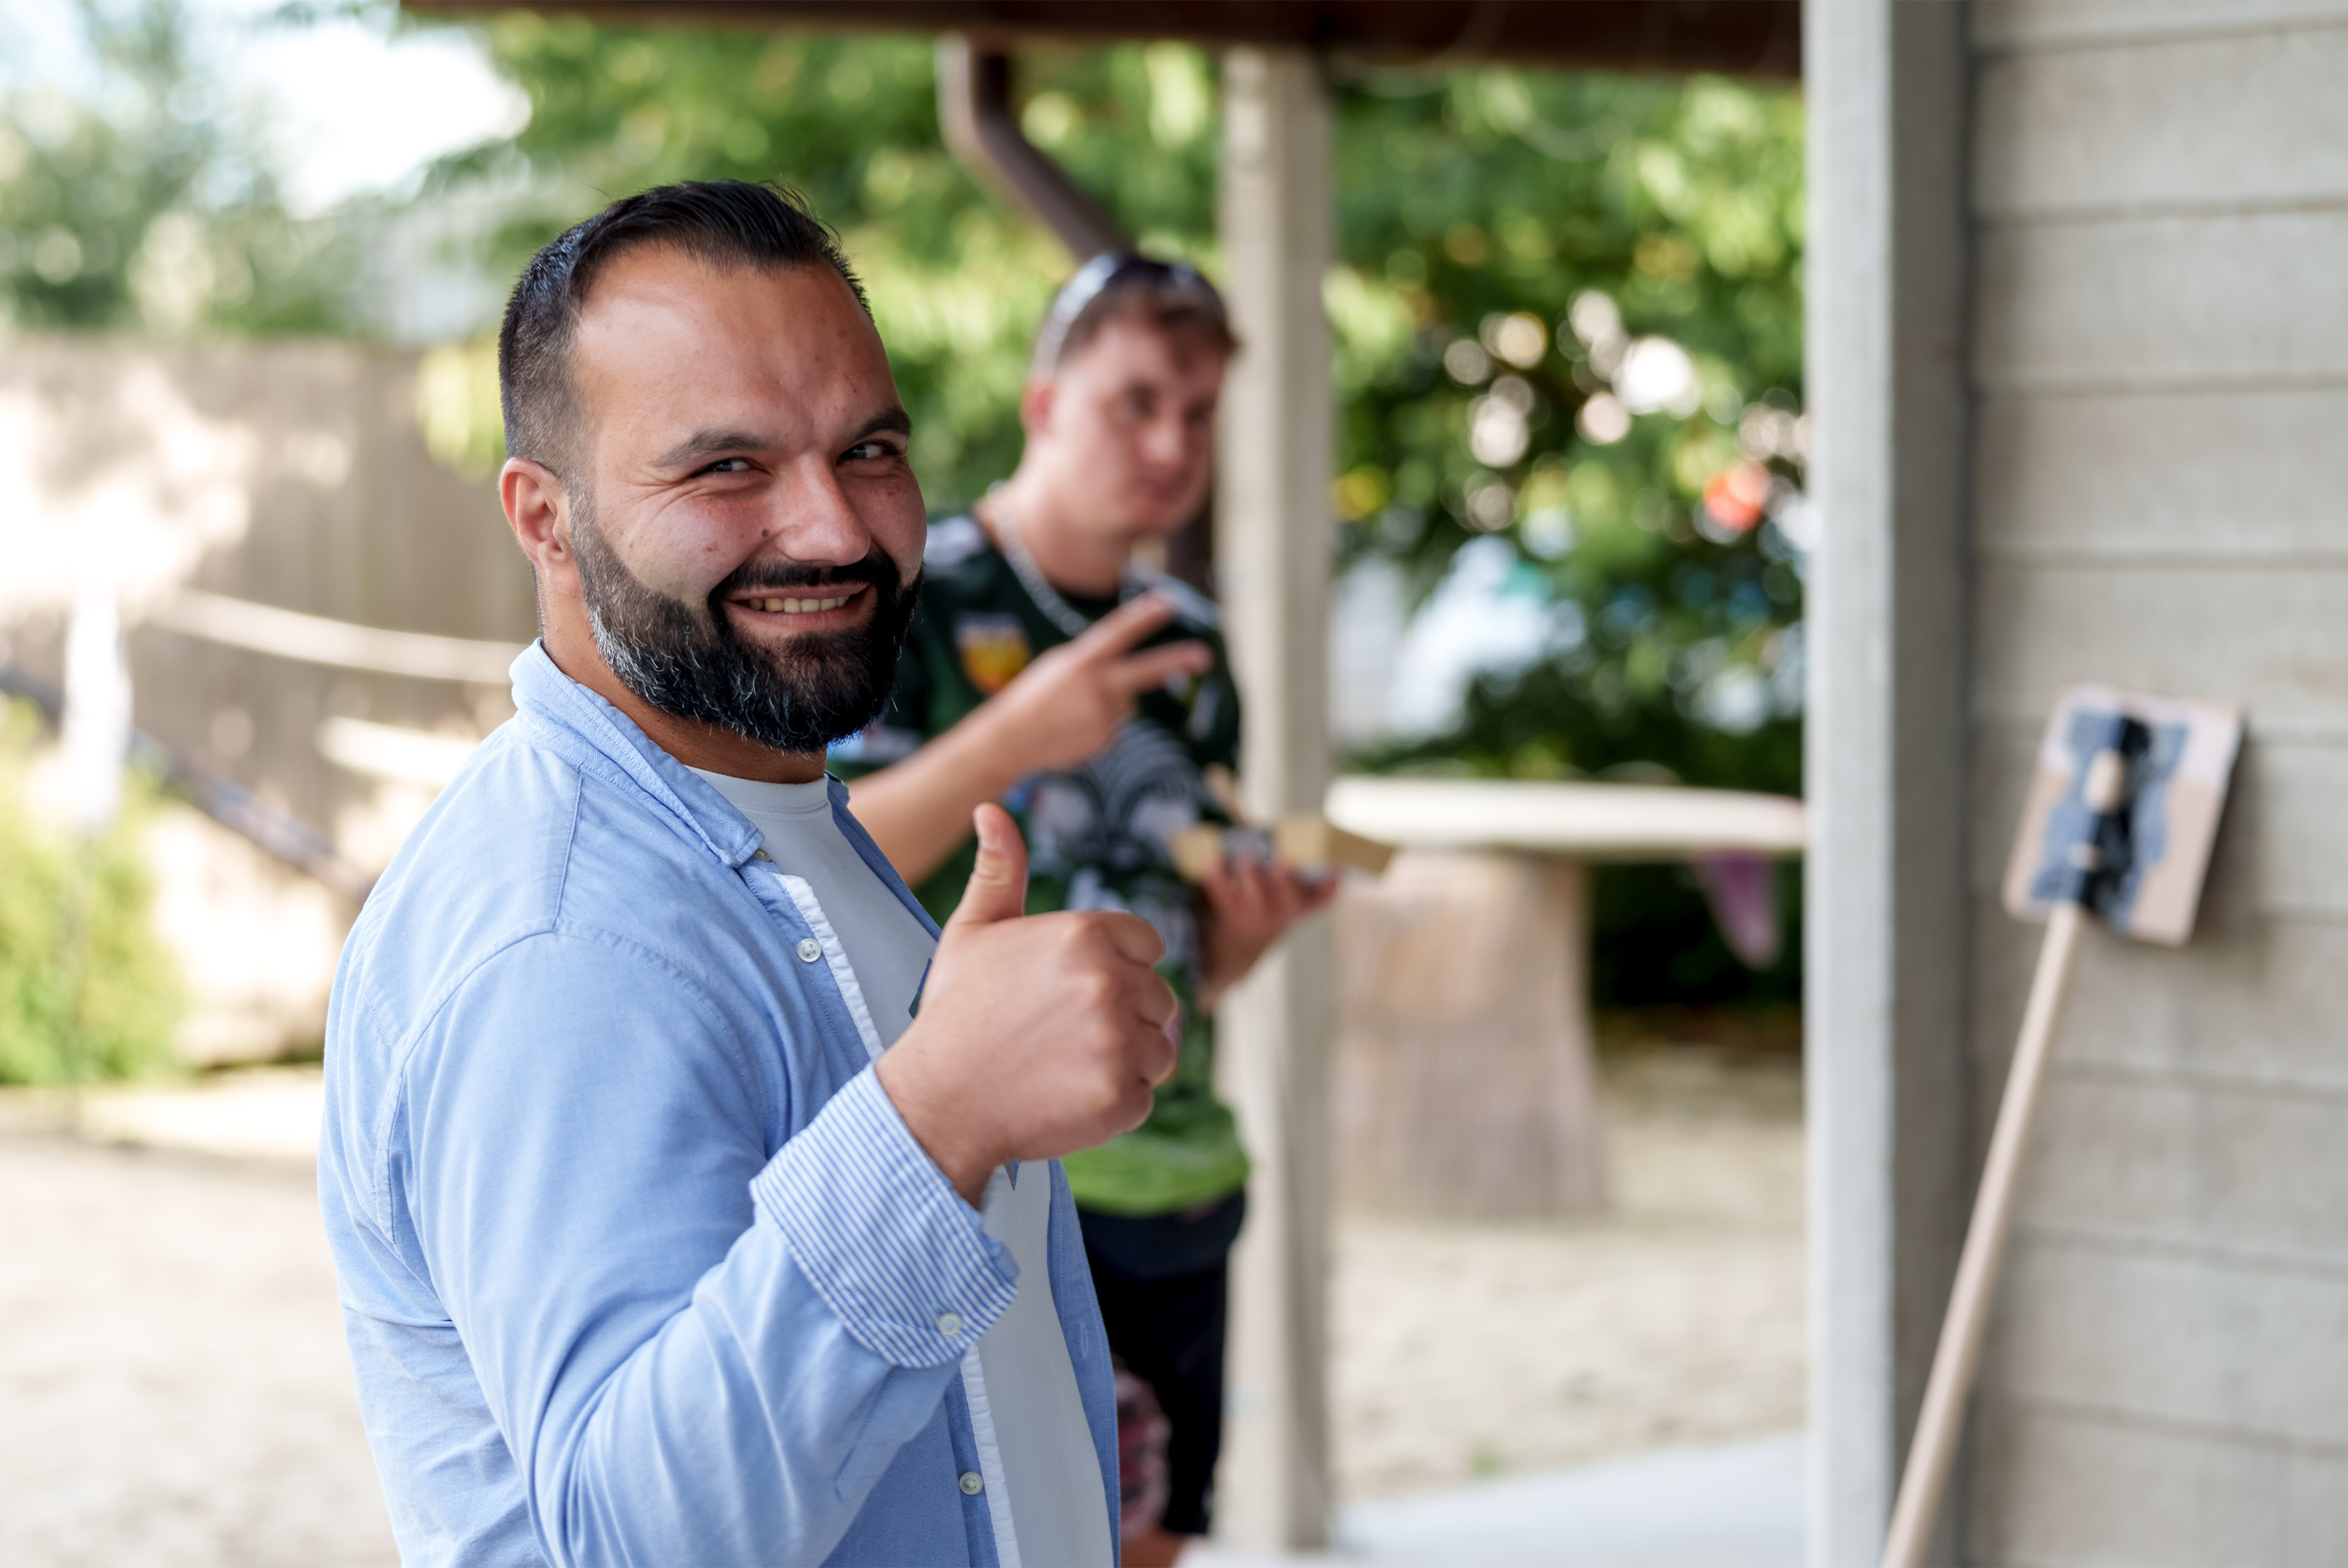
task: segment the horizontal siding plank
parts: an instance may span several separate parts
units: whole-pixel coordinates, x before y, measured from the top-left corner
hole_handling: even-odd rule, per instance
[[[2081,947],[2074,996],[2057,1047],[2062,1064],[2173,1077],[2187,1085],[2212,1079],[2246,1084],[2295,1085],[2324,1092],[2348,1092],[2348,1053],[2343,1037],[2348,1015],[2348,922],[2311,924],[2289,920],[2219,918],[2212,896],[2192,942],[2181,949],[2161,948],[2096,932]],[[2013,1046],[2044,928],[2007,916],[1992,890],[1977,899],[1972,967],[1976,1048],[1995,1082]]]
[[[2348,1459],[2348,1360],[2338,1348],[2348,1342],[2348,1276],[2330,1279],[2221,1266],[2196,1258],[2129,1255],[2026,1239],[2014,1253],[1982,1367],[1982,1386],[1998,1396],[2093,1407],[2136,1418],[2303,1444],[2334,1446]]]
[[[2277,557],[2348,561],[2348,391],[2080,396],[1989,395],[1979,410],[1976,504],[1977,547],[1989,559],[2175,559],[2252,561]]]
[[[2147,46],[2014,55],[1989,63],[1979,78],[1975,193],[1976,210],[1993,220],[2130,207],[2209,203],[2303,202],[2348,200],[2348,25],[2305,31],[2178,40]]]
[[[2348,20],[2348,0],[1975,0],[1968,7],[1974,47],[1986,52],[2066,48],[2289,30]]]
[[[2348,384],[2348,292],[2340,282],[2348,255],[2348,211],[2149,219],[1991,229],[1980,233],[1974,364],[1979,381],[1989,390]]]
[[[2162,693],[2240,703],[2253,727],[2261,720],[2288,729],[2325,728],[2348,735],[2348,568],[2240,569],[2222,571],[2118,567],[1989,563],[1978,572],[1975,670],[1976,700],[1988,708],[2046,710],[2059,686],[2094,680]]]
[[[2074,1077],[2058,1070],[2049,1080],[2023,1182],[2019,1213],[2026,1224],[2107,1236],[2303,1261],[2309,1267],[2348,1268],[2348,1163],[2338,1156],[2348,1144],[2348,1098],[2223,1091],[2205,1086]],[[1982,1073],[1978,1126],[1988,1126],[2003,1068]]]
[[[2348,1560],[2348,1462],[2327,1454],[2229,1441],[2217,1436],[2134,1424],[2045,1406],[1992,1399],[1983,1401],[1972,1447],[1975,1481],[1969,1523],[1970,1560],[1991,1564],[2127,1564],[2133,1568],[2210,1568],[2214,1564],[2259,1564],[2265,1568],[2317,1568]]]

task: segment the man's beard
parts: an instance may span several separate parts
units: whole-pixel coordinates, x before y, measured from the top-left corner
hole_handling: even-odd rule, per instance
[[[623,683],[650,706],[670,716],[725,729],[784,753],[814,753],[870,724],[886,705],[921,581],[903,582],[893,561],[879,548],[846,567],[818,568],[775,561],[747,562],[711,590],[705,622],[685,605],[645,586],[605,545],[587,507],[574,516],[573,544],[592,635],[603,658]],[[738,635],[724,607],[729,596],[755,590],[799,590],[850,582],[868,583],[874,607],[862,626],[796,635],[785,650],[770,652]]]

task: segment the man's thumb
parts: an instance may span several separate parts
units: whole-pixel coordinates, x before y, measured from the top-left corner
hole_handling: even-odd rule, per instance
[[[948,922],[948,927],[984,925],[1017,917],[1025,913],[1027,864],[1025,844],[1010,815],[998,805],[986,803],[977,807],[973,818],[979,844],[974,867],[960,901]]]

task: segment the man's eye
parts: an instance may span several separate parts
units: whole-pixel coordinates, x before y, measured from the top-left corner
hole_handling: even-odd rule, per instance
[[[890,459],[897,456],[897,449],[887,442],[873,440],[860,443],[849,448],[843,456],[846,459],[855,461],[875,461]]]
[[[708,465],[701,471],[705,474],[738,473],[749,471],[749,460],[743,457],[731,457],[718,460]]]

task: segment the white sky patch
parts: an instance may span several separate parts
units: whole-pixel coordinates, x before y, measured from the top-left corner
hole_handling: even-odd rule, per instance
[[[1504,540],[1488,538],[1469,541],[1459,549],[1444,581],[1412,618],[1398,652],[1385,716],[1395,733],[1412,735],[1437,733],[1457,721],[1470,681],[1479,672],[1513,672],[1556,649],[1579,641],[1579,620],[1569,623],[1558,614],[1573,607],[1554,605],[1536,573],[1518,571],[1515,551]]]
[[[78,17],[73,6],[54,0],[0,0],[0,87],[21,92],[46,83],[76,97],[88,93],[95,86],[95,67],[83,47]]]
[[[221,112],[257,109],[291,210],[314,215],[355,194],[398,186],[436,158],[517,132],[528,121],[528,97],[494,70],[473,34],[450,28],[393,33],[388,10],[365,17],[338,16],[310,25],[272,24],[279,0],[189,0],[191,67],[213,88]],[[73,7],[55,0],[0,0],[0,83],[18,91],[50,83],[75,98],[93,98],[102,90],[100,74]]]
[[[436,158],[517,132],[528,122],[527,97],[494,71],[476,37],[465,32],[434,30],[391,36],[361,21],[339,19],[309,27],[260,27],[243,33],[232,69],[271,105],[289,207],[298,213],[316,213],[360,192],[395,187]]]

